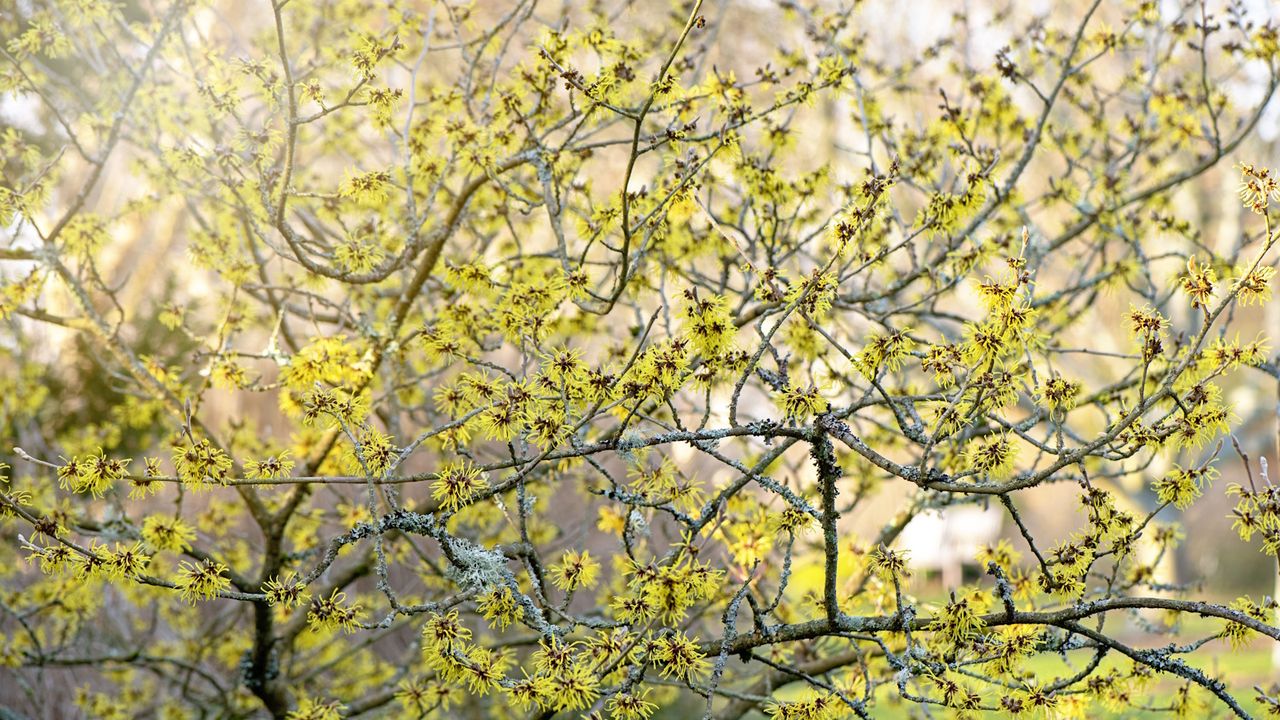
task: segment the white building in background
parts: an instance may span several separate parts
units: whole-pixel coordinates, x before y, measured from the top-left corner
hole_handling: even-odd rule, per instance
[[[896,544],[908,552],[913,568],[939,571],[944,588],[952,589],[963,583],[963,569],[966,564],[976,566],[975,556],[983,546],[996,542],[1000,538],[1004,517],[1002,509],[997,506],[989,506],[985,509],[977,506],[968,505],[937,510],[930,510],[918,515],[905,527]]]

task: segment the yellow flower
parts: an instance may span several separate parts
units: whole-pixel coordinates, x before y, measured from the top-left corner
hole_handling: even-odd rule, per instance
[[[181,561],[175,583],[183,599],[193,604],[200,600],[209,600],[230,587],[230,581],[224,574],[228,569],[226,565],[212,560],[204,560],[196,563]]]
[[[876,379],[881,369],[891,372],[898,371],[915,346],[914,340],[909,336],[910,328],[905,328],[901,330],[885,334],[874,334],[870,335],[865,346],[857,357],[856,366],[868,379]]]
[[[799,421],[826,411],[828,407],[826,399],[822,397],[817,387],[813,385],[802,387],[789,383],[782,392],[782,407],[785,417],[791,421]]]
[[[1060,411],[1069,410],[1074,407],[1081,388],[1080,383],[1068,380],[1060,376],[1056,375],[1043,382],[1036,392],[1041,403],[1051,410]]]
[[[147,517],[143,522],[141,533],[143,540],[157,551],[169,550],[179,552],[184,552],[191,549],[191,543],[196,537],[196,530],[179,518],[155,514]]]
[[[1216,468],[1207,465],[1199,468],[1183,468],[1175,465],[1175,469],[1153,484],[1159,500],[1163,503],[1170,503],[1180,510],[1186,509],[1201,495],[1204,487],[1211,484],[1220,474]]]
[[[1235,281],[1235,291],[1239,303],[1244,306],[1255,304],[1261,305],[1270,301],[1272,296],[1271,285],[1277,270],[1270,266],[1259,266],[1250,270],[1242,269],[1240,275]]]
[[[1180,278],[1181,289],[1191,298],[1193,308],[1207,308],[1209,301],[1215,293],[1215,285],[1217,278],[1215,269],[1210,265],[1202,265],[1197,263],[1196,256],[1188,258],[1186,274]]]
[[[446,466],[441,469],[432,485],[433,491],[432,496],[446,512],[456,510],[465,504],[477,493],[486,487],[485,481],[480,477],[480,471],[463,461]]]
[[[981,475],[993,479],[1001,479],[1006,477],[1012,472],[1018,449],[1016,444],[1006,436],[999,436],[984,440],[975,440],[970,442],[965,450],[965,458],[969,468]]]
[[[286,715],[286,720],[341,720],[341,712],[345,707],[337,701],[324,702],[313,698],[304,698],[298,705],[297,709]]]
[[[249,461],[245,465],[246,477],[253,479],[269,479],[289,476],[295,465],[293,461],[288,459],[289,451],[287,450],[277,455],[268,457],[260,461],[256,460]]]
[[[389,196],[390,173],[383,171],[370,171],[368,172],[350,174],[343,182],[339,190],[339,196],[346,198],[350,198],[361,204],[374,205],[385,203]]]
[[[585,550],[580,553],[569,549],[562,556],[561,561],[550,568],[552,581],[557,587],[566,592],[572,592],[580,588],[590,588],[595,585],[600,565],[590,556],[589,552]]]
[[[680,631],[659,638],[652,643],[650,662],[656,666],[663,677],[675,677],[681,680],[690,681],[707,670],[710,664],[698,647],[698,643]]]
[[[522,615],[522,611],[509,587],[505,585],[499,585],[479,597],[476,604],[477,609],[493,628],[503,631]]]
[[[177,443],[173,447],[171,457],[176,470],[184,485],[197,490],[206,489],[210,482],[225,484],[227,477],[227,473],[232,466],[232,460],[220,449],[213,446],[207,439],[202,438],[196,441],[189,440]]]
[[[313,632],[338,629],[345,633],[351,633],[357,628],[357,624],[363,613],[363,607],[358,603],[346,605],[346,594],[339,590],[335,589],[328,598],[319,598],[312,603],[307,616],[308,624]]]
[[[267,598],[268,603],[273,606],[279,606],[287,611],[310,602],[310,596],[295,574],[290,573],[283,577],[277,576],[267,581],[263,587],[263,591]]]

